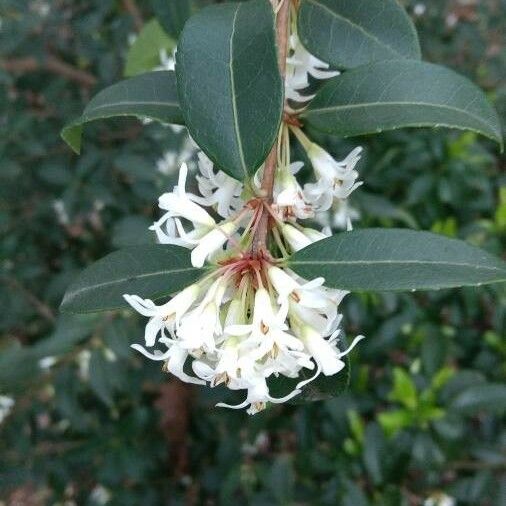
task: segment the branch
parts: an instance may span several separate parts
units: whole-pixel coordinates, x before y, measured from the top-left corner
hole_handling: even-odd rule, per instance
[[[76,68],[53,55],[48,55],[42,62],[33,57],[19,58],[0,60],[0,68],[8,72],[15,74],[23,74],[43,70],[59,75],[67,79],[78,83],[83,86],[92,87],[96,84],[97,80],[93,75],[85,71]]]
[[[276,20],[276,25],[278,52],[278,63],[281,76],[284,85],[286,70],[286,59],[288,48],[289,15],[290,9],[290,0],[281,0]],[[273,146],[264,164],[263,177],[261,185],[262,196],[266,205],[270,205],[272,203],[275,174],[277,162],[277,140]],[[264,209],[254,236],[252,246],[252,254],[257,255],[262,254],[266,247],[266,242],[269,226],[270,216],[268,212]],[[276,10],[276,4],[275,0],[270,0]]]
[[[134,0],[123,0],[123,5],[125,10],[130,14],[133,19],[134,26],[137,32],[140,32],[143,26],[143,19],[141,13]]]

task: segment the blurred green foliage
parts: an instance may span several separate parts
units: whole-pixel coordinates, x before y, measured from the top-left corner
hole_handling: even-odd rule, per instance
[[[58,137],[61,127],[80,112],[92,94],[124,76],[130,39],[141,19],[147,22],[154,17],[148,2],[138,2],[138,14],[129,7],[134,2],[107,0],[3,0],[0,5],[0,218],[1,242],[0,395],[13,397],[15,404],[0,426],[0,504],[93,504],[150,505],[165,504],[340,505],[344,506],[436,504],[443,491],[463,505],[505,505],[506,433],[504,422],[506,403],[506,295],[504,286],[409,294],[351,294],[343,306],[348,333],[368,336],[352,356],[350,391],[331,400],[296,406],[276,406],[254,417],[212,407],[224,392],[183,386],[128,349],[142,334],[142,322],[129,311],[80,317],[61,317],[57,311],[64,289],[81,268],[120,246],[151,241],[147,226],[157,215],[156,198],[172,184],[180,155],[169,156],[164,172],[155,168],[163,153],[187,151],[187,135],[152,123],[143,127],[135,121],[97,123],[88,127],[82,156],[76,158]],[[472,134],[409,130],[349,141],[330,141],[337,156],[359,142],[367,149],[359,169],[364,183],[352,202],[361,212],[360,226],[406,226],[456,236],[503,256],[506,236],[506,178],[495,145]],[[426,60],[450,65],[483,87],[506,119],[506,53],[502,42],[506,12],[505,0],[404,2],[417,23]],[[136,61],[137,69],[149,63]]]

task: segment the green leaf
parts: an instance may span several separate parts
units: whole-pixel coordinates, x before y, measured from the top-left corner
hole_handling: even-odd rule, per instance
[[[141,31],[129,49],[126,60],[125,73],[126,78],[150,71],[161,65],[160,54],[163,50],[170,56],[176,45],[175,41],[168,36],[162,28],[157,20],[154,19],[144,25]]]
[[[298,32],[302,43],[315,56],[337,68],[351,68],[375,61],[405,58],[420,59],[421,53],[417,34],[413,24],[404,10],[396,0],[302,0],[298,18]]]
[[[148,118],[166,123],[183,124],[182,116],[177,95],[174,71],[157,71],[140,75],[113,85],[103,90],[94,97],[86,107],[81,117],[65,127],[61,133],[62,137],[76,153],[80,154],[81,146],[83,125],[91,121],[115,117],[133,116],[140,118]]]
[[[506,411],[506,385],[502,384],[482,384],[472,386],[460,393],[451,403],[451,408],[456,411],[467,413],[475,413],[481,410],[493,412],[501,412]]]
[[[191,13],[191,7],[190,0],[152,0],[152,7],[155,14],[162,27],[168,34],[177,39]]]
[[[390,400],[399,402],[409,409],[414,410],[418,403],[418,396],[416,388],[411,378],[407,372],[400,368],[395,367],[393,372],[394,374],[394,386],[389,396]]]
[[[185,121],[192,136],[209,158],[223,170],[236,179],[242,180],[253,173],[264,161],[276,138],[281,119],[283,104],[283,86],[277,63],[273,10],[268,0],[252,0],[248,2],[212,6],[202,10],[190,19],[183,30],[178,47],[176,68],[179,94]]]
[[[175,292],[193,283],[202,275],[204,271],[191,266],[189,250],[181,247],[169,245],[141,245],[123,249],[110,254],[93,264],[82,272],[66,292],[61,307],[62,311],[83,313],[128,307],[122,296],[126,294],[135,294],[145,298],[157,299]]]
[[[502,144],[501,126],[497,114],[487,100],[483,92],[467,79],[446,68],[428,63],[406,60],[373,63],[354,69],[330,80],[319,90],[316,96],[300,116],[308,125],[326,133],[343,137],[374,133],[406,127],[446,127],[471,130],[482,134]]]
[[[354,291],[378,291],[435,289],[478,285],[506,281],[506,264],[488,253],[462,241],[430,233],[400,229],[364,229],[342,233],[314,243],[294,254],[288,262],[288,266],[304,278],[310,279],[323,276],[327,286]]]

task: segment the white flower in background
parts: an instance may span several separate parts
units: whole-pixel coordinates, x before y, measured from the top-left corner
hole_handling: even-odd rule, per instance
[[[58,358],[53,356],[48,356],[39,360],[38,363],[40,369],[47,371],[54,365],[58,362]]]
[[[14,407],[15,402],[13,398],[4,395],[0,395],[0,424],[8,417],[11,412],[13,407]]]
[[[82,381],[89,381],[89,371],[91,356],[91,352],[87,349],[80,351],[76,358],[79,370],[79,376]]]
[[[161,48],[159,52],[160,65],[152,69],[155,71],[175,71],[175,59],[176,49],[174,49],[170,55],[165,48]]]
[[[52,202],[52,206],[56,214],[58,221],[60,225],[65,226],[69,225],[70,220],[64,201],[60,199],[57,199]]]
[[[456,506],[456,500],[452,497],[444,493],[436,493],[424,501],[424,506]]]
[[[101,484],[97,484],[92,490],[90,494],[90,500],[95,503],[99,505],[104,505],[111,501],[112,495],[110,491]]]
[[[315,95],[304,95],[299,92],[309,86],[309,75],[317,79],[327,79],[339,75],[339,71],[334,71],[328,70],[329,66],[328,64],[320,60],[308,52],[300,42],[296,34],[290,35],[290,55],[287,61],[285,87],[285,94],[286,98],[297,102],[303,103],[312,99]]]

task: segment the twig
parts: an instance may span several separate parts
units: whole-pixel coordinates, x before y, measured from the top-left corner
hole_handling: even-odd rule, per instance
[[[276,20],[276,25],[278,52],[278,64],[282,80],[284,81],[286,70],[286,59],[288,47],[288,36],[289,20],[290,0],[281,0],[282,3],[277,5],[279,8]],[[277,163],[277,142],[275,142],[264,164],[263,177],[261,185],[262,195],[268,206],[272,203],[275,174]],[[264,210],[259,222],[252,244],[252,253],[255,255],[261,255],[265,250],[270,218],[269,213]],[[272,6],[276,9],[275,2],[271,0]]]
[[[135,28],[137,32],[140,32],[144,24],[143,20],[142,15],[134,0],[123,0],[123,5],[126,11],[132,16]]]
[[[40,61],[33,57],[17,58],[0,60],[0,68],[8,72],[15,74],[23,74],[43,70],[56,74],[87,87],[92,87],[96,84],[97,80],[93,75],[85,71],[76,68],[53,55],[48,55],[44,60]]]
[[[56,320],[55,316],[52,311],[50,307],[40,300],[19,282],[15,279],[11,278],[3,278],[8,285],[17,290],[21,292],[26,298],[34,307],[40,315],[51,323],[54,324]]]

